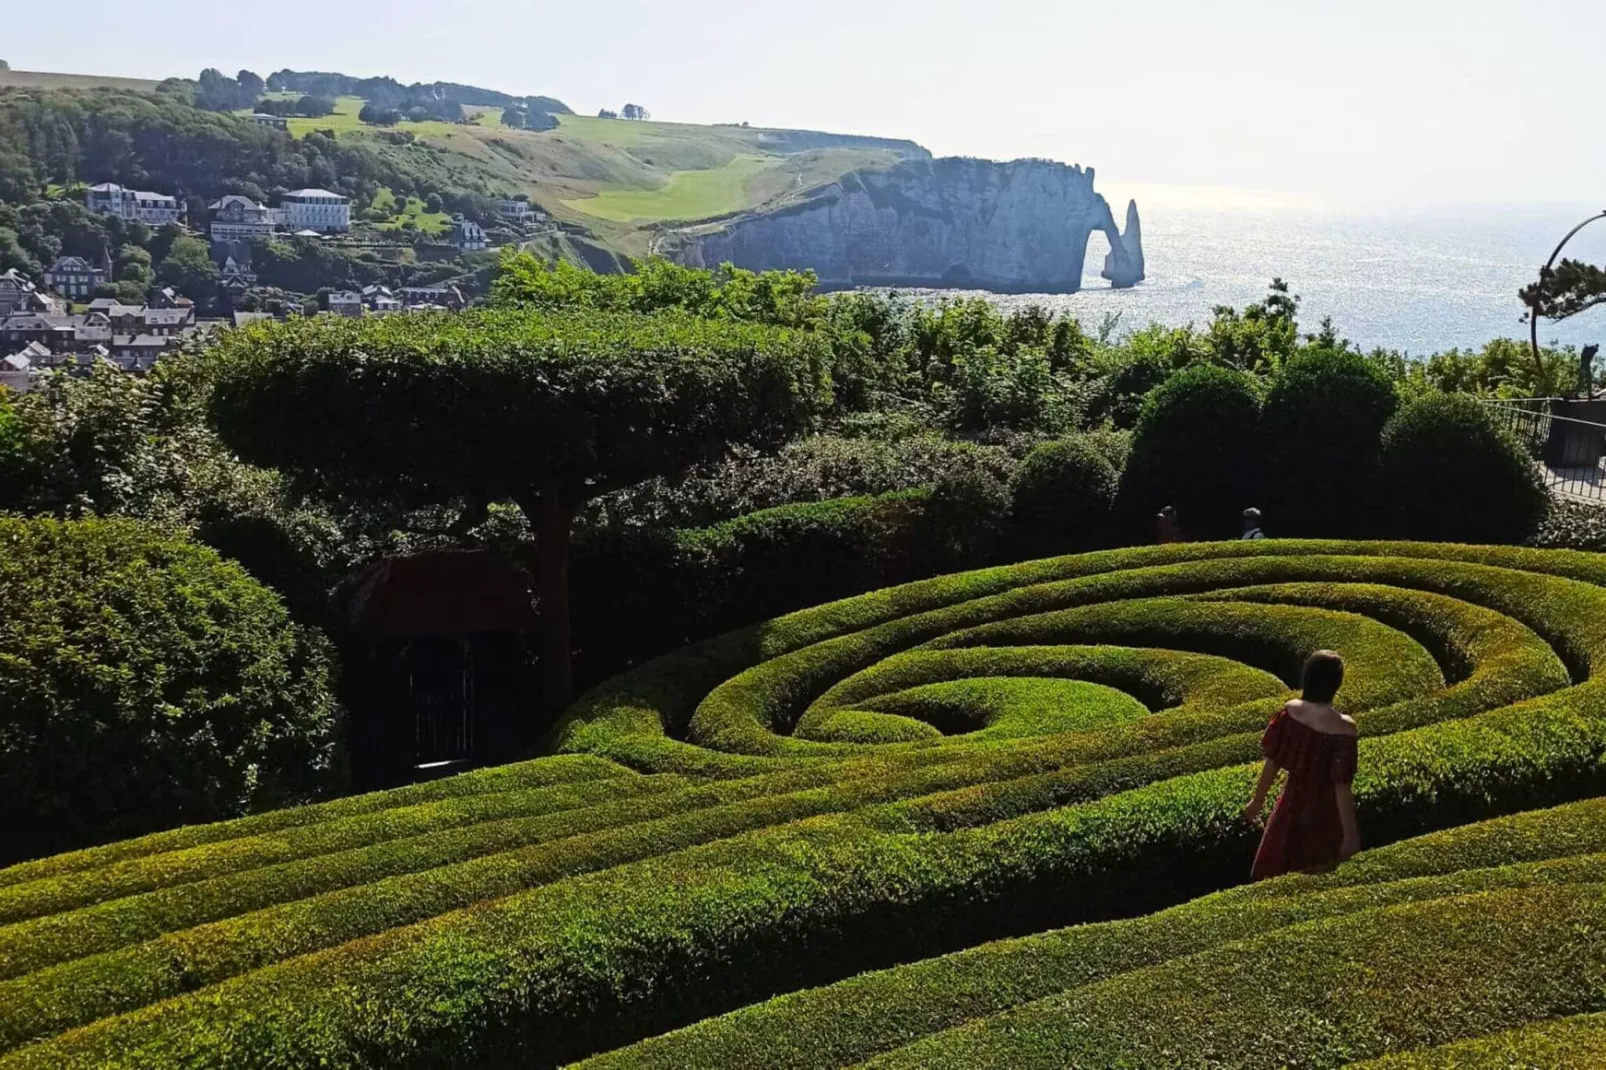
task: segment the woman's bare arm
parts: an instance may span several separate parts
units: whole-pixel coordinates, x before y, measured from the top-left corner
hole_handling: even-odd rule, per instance
[[[1351,784],[1343,783],[1335,786],[1336,798],[1343,831],[1343,837],[1340,850],[1340,860],[1346,860],[1360,851],[1360,843],[1355,800]]]
[[[1265,801],[1277,777],[1281,771],[1281,765],[1268,757],[1265,761],[1251,800],[1242,811],[1244,818],[1252,822],[1258,822],[1263,814]]]

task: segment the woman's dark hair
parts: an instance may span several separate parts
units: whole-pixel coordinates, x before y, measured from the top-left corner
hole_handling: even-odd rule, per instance
[[[1332,702],[1342,684],[1344,673],[1344,664],[1340,655],[1330,650],[1321,650],[1312,654],[1305,662],[1302,673],[1302,697],[1304,701],[1327,704]]]

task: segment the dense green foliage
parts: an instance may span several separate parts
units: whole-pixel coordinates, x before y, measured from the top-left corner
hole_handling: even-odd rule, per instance
[[[1134,535],[1144,532],[1142,524],[1167,504],[1176,508],[1182,528],[1190,537],[1203,539],[1228,537],[1236,532],[1239,512],[1258,501],[1262,453],[1259,433],[1261,401],[1256,383],[1246,374],[1211,365],[1197,365],[1175,375],[1148,396],[1134,432],[1131,453],[1120,490],[1125,518]]]
[[[1028,454],[1013,474],[1010,483],[1012,532],[1015,551],[1022,559],[1095,548],[1108,535],[1109,515],[1120,477],[1111,462],[1088,442],[1078,439],[1061,439],[1041,445]]]
[[[1262,454],[1265,470],[1264,507],[1278,518],[1279,534],[1340,536],[1368,532],[1370,518],[1363,506],[1375,487],[1380,434],[1398,404],[1394,387],[1379,365],[1351,352],[1311,348],[1285,363],[1269,389],[1261,420]]]
[[[443,82],[403,84],[392,78],[383,76],[362,78],[327,72],[303,72],[283,69],[268,76],[265,85],[271,91],[308,93],[331,97],[353,96],[377,103],[381,107],[403,110],[415,106],[429,106],[431,102],[442,101],[458,105],[513,107],[544,115],[571,114],[571,109],[559,100],[543,96],[518,97],[497,91],[455,83]]]
[[[1410,538],[1516,542],[1533,534],[1544,516],[1549,502],[1537,467],[1523,446],[1472,399],[1463,395],[1428,396],[1408,404],[1386,425],[1381,436],[1380,491],[1392,533]]]
[[[553,486],[570,504],[690,464],[739,441],[778,444],[803,427],[828,395],[823,355],[808,337],[691,319],[544,317],[517,312],[292,322],[232,332],[212,350],[218,371],[212,409],[222,435],[247,459],[316,476],[360,493],[403,494],[448,501],[476,494],[488,500],[518,499]]]
[[[462,507],[465,524],[482,522],[490,502],[514,501],[536,535],[546,696],[554,713],[569,701],[568,547],[575,510],[600,494],[677,471],[737,444],[776,447],[805,428],[829,402],[828,351],[813,334],[683,315],[646,317],[623,313],[546,315],[522,311],[357,319],[326,317],[231,332],[213,348],[212,416],[221,436],[247,461],[282,468],[330,493],[351,499]]]
[[[1313,645],[1341,650],[1351,669],[1339,701],[1361,722],[1360,816],[1368,845],[1597,794],[1606,746],[1606,558],[1505,548],[1261,541],[1111,551],[950,576],[836,602],[695,645],[631,671],[581,700],[552,743],[566,754],[386,793],[167,833],[0,871],[0,1066],[547,1065],[626,1044],[776,995],[1008,936],[1159,908],[1242,879],[1255,831],[1240,820],[1262,727]],[[1596,807],[1477,827],[1361,856],[1328,878],[1297,877],[1145,919],[1073,929],[855,981],[846,1000],[830,989],[747,1010],[752,1031],[714,1022],[619,1056],[671,1065],[841,1065],[919,1041],[895,1058],[923,1064],[1085,1052],[1094,1063],[1147,1065],[1167,1034],[1230,1066],[1272,1035],[1269,1064],[1325,1065],[1593,1010],[1599,912],[1587,879],[1603,826]],[[1322,983],[1302,991],[1273,948],[1293,948]],[[1212,1013],[1188,1014],[1207,991]]]
[[[141,249],[164,283],[176,285],[205,309],[216,299],[216,272],[201,249],[200,260],[169,257],[181,232],[172,226],[154,234],[148,226],[91,215],[82,203],[81,183],[111,182],[175,195],[188,210],[190,225],[202,226],[207,205],[224,194],[240,193],[262,202],[293,188],[323,187],[365,206],[385,190],[401,198],[436,196],[446,208],[491,224],[497,219],[493,199],[499,192],[483,176],[468,178],[444,168],[431,150],[393,151],[382,143],[315,132],[296,138],[231,112],[254,104],[240,82],[209,70],[198,84],[169,79],[153,95],[123,90],[0,89],[0,272],[15,266],[34,278],[59,255],[78,255],[98,264],[104,250]],[[324,256],[304,266],[317,272],[289,282],[307,294],[323,286],[361,285],[370,282],[430,284],[442,275],[353,250],[323,250]],[[115,269],[119,297],[142,304],[152,278],[129,279],[126,258],[119,254]],[[299,101],[262,101],[270,112],[324,112],[333,102],[306,97]],[[445,262],[460,277],[473,269],[463,263]],[[287,286],[282,271],[264,285]]]
[[[342,785],[329,650],[321,637],[292,624],[277,597],[210,552],[127,521],[0,520],[0,739],[0,819],[8,829],[3,850],[8,859],[28,857],[183,823],[213,820],[316,797]]]

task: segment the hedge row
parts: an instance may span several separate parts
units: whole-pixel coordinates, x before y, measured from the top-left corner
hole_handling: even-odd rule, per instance
[[[471,1057],[495,1060],[577,1054],[604,1038],[637,1035],[772,991],[1034,924],[1125,911],[1224,882],[1247,858],[1249,831],[1234,819],[1252,774],[1244,767],[1173,780],[1083,805],[929,837],[873,832],[875,811],[755,833],[554,884],[238,977],[219,986],[97,1023],[18,1054],[19,1065],[132,1065],[203,1059],[250,1036],[252,1065],[323,1060],[338,1066]],[[1369,742],[1363,750],[1362,820],[1375,836],[1446,823],[1598,788],[1591,775],[1606,755],[1606,703],[1593,686],[1566,692],[1594,702],[1574,711],[1555,701]],[[205,964],[276,946],[286,933],[255,932],[249,914],[227,932],[193,931],[131,971],[107,967],[60,973],[49,969],[8,987],[6,1031],[15,1039],[174,992],[171,976],[206,984]],[[355,900],[353,913],[407,899],[376,896]],[[378,1036],[370,1009],[376,999],[390,1008]],[[1076,902],[1062,902],[1066,886],[1077,888]]]
[[[1259,732],[1310,645],[1337,645],[1354,668],[1344,699],[1362,722],[1361,821],[1371,844],[1598,792],[1606,769],[1606,684],[1591,677],[1606,653],[1606,560],[1589,555],[1403,544],[1267,543],[1168,547],[1096,554],[931,580],[806,611],[663,658],[588,696],[561,730],[563,745],[593,753],[544,759],[466,778],[83,853],[0,874],[0,1046],[12,1048],[0,1065],[372,1065],[547,1064],[657,1033],[773,994],[1003,936],[1162,906],[1242,879],[1254,834],[1236,818],[1252,777]],[[1044,695],[1087,700],[1062,714],[1041,710]]]
[[[1571,1068],[1606,1064],[1606,1012],[1543,1021],[1520,1028],[1423,1050],[1413,1050],[1357,1064],[1357,1070],[1513,1070],[1517,1068]]]
[[[1595,935],[1606,916],[1606,888],[1599,863],[1590,875],[1597,881],[1493,891],[1380,908],[1287,928],[1084,986],[975,1024],[934,1036],[869,1062],[874,1067],[1015,1067],[1211,1065],[1270,1070],[1288,1066],[1335,1066],[1397,1047],[1425,1046],[1548,1017],[1600,1010],[1606,1002],[1594,980],[1606,963],[1606,937]]]
[[[1293,926],[1385,907],[1490,891],[1598,880],[1606,873],[1606,802],[1594,800],[1485,822],[1417,838],[1365,853],[1335,873],[1318,877],[1298,876],[1224,892],[1142,918],[1082,926],[984,946],[776,998],[591,1060],[583,1065],[600,1070],[697,1066],[760,1066],[777,1070],[819,1070],[857,1064],[910,1042],[1074,989]]]

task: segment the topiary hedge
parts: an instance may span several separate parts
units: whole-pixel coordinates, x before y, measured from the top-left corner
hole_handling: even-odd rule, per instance
[[[1606,557],[1580,553],[1422,544],[1262,541],[1113,550],[920,581],[773,619],[649,662],[592,692],[570,711],[551,744],[565,754],[429,785],[109,845],[0,872],[0,1066],[550,1065],[619,1047],[778,995],[994,940],[1163,908],[1244,879],[1256,833],[1238,817],[1254,775],[1259,735],[1311,646],[1337,647],[1352,667],[1341,700],[1363,728],[1357,794],[1367,846],[1601,793],[1606,774]],[[1535,1017],[1587,1012],[1577,979],[1598,968],[1591,933],[1606,919],[1578,881],[1467,870],[1578,854],[1567,873],[1587,873],[1603,822],[1553,816],[1364,855],[1322,883],[1299,877],[1172,921],[1089,926],[1036,964],[1019,956],[975,973],[969,987],[914,986],[910,1017],[806,1022],[796,1039],[679,1065],[782,1065],[815,1051],[860,1060],[889,1051],[887,1022],[907,1021],[905,1062],[1064,1055],[1070,1063],[1153,1065],[1166,1030],[1220,1065],[1244,1065],[1246,1029],[1265,1022],[1277,1059],[1307,1066],[1383,1053],[1378,1037],[1421,1047],[1456,1039],[1480,1020],[1501,1031]],[[1251,942],[1276,927],[1322,980],[1301,993],[1264,971],[1269,946]],[[1212,999],[1210,1016],[1188,1021],[1162,964]],[[1330,1013],[1335,1047],[1311,1049],[1290,1025]],[[1372,1033],[1365,990],[1409,1013]],[[1379,966],[1365,982],[1333,948],[1359,948]],[[1413,989],[1411,969],[1442,953],[1446,968]],[[1473,1015],[1495,992],[1523,992],[1498,1014]],[[1291,1011],[1279,1018],[1260,992],[1278,992]],[[1234,1011],[1234,976],[1255,986]],[[977,1016],[976,1038],[944,1031]]]
[[[1306,348],[1280,368],[1271,385],[1261,417],[1261,454],[1265,475],[1264,508],[1269,529],[1281,535],[1349,536],[1377,531],[1371,500],[1376,483],[1380,433],[1398,405],[1392,381],[1378,364],[1357,353]]]
[[[1241,511],[1259,501],[1262,445],[1259,435],[1261,399],[1256,381],[1247,374],[1212,365],[1194,365],[1174,375],[1147,396],[1135,427],[1130,456],[1119,487],[1123,518],[1134,537],[1153,537],[1153,516],[1165,505],[1176,507],[1183,530],[1193,539],[1235,537]]]
[[[1011,534],[1015,555],[1024,559],[1097,548],[1109,534],[1110,512],[1120,477],[1110,462],[1087,442],[1077,439],[1062,439],[1043,444],[1029,453],[1010,479]]]
[[[1406,404],[1386,425],[1381,436],[1379,497],[1384,507],[1384,529],[1398,537],[1516,544],[1533,535],[1546,514],[1550,503],[1538,467],[1518,440],[1495,422],[1475,399],[1461,394],[1435,394]]]
[[[1264,942],[1275,943],[1271,961],[1286,966],[1283,948],[1293,934],[1325,921],[1315,948],[1319,959],[1380,960],[1343,944],[1358,923],[1391,909],[1380,927],[1387,941],[1440,951],[1443,943],[1421,931],[1421,917],[1396,909],[1437,902],[1455,910],[1477,911],[1479,893],[1519,892],[1539,897],[1559,886],[1606,877],[1606,805],[1597,800],[1465,826],[1371,851],[1329,876],[1296,876],[1214,895],[1152,915],[1003,941],[777,998],[584,1062],[592,1070],[717,1066],[812,1070],[854,1065],[894,1051],[893,1063],[966,1065],[963,1049],[989,1045],[987,1065],[1029,1065],[1036,1051],[994,1047],[1028,1015],[1056,1013],[1087,987],[1119,977],[1133,984],[1173,975],[1204,951],[1217,955],[1203,986],[1234,1001],[1263,993],[1220,967],[1250,965]],[[1257,1024],[1234,1035],[1198,1038],[1201,1023],[1192,1003],[1140,1007],[1155,1018],[1142,1029],[1119,1036],[1098,1062],[1073,1048],[1087,1039],[1058,1022],[1036,1033],[1065,1065],[1167,1065],[1164,1055],[1140,1049],[1145,1036],[1168,1031],[1181,1040],[1177,1053],[1200,1059],[1210,1041],[1233,1043],[1219,1065],[1253,1065],[1265,1028],[1294,1026],[1292,1037],[1270,1054],[1270,1065],[1323,1065],[1320,1048],[1376,1011],[1374,990],[1352,1003],[1360,1016],[1340,1016],[1324,1005],[1327,1029],[1299,1032],[1312,997],[1326,1001],[1333,992],[1296,990],[1283,1006],[1256,1006]],[[1498,933],[1474,948],[1491,981],[1506,981],[1513,966],[1563,970],[1571,954],[1510,953],[1508,941],[1518,933]],[[1402,994],[1442,1005],[1454,999],[1459,983],[1431,985],[1421,969],[1377,971],[1381,985],[1398,980]],[[1547,1012],[1544,998],[1577,1000],[1583,992],[1558,992],[1553,984],[1522,992],[1531,1002],[1499,1008],[1508,1021]],[[1583,1018],[1541,1025],[1598,1051],[1600,1021]],[[1543,1049],[1537,1038],[1495,1034],[1475,1047],[1501,1051],[1508,1059]],[[1383,1061],[1380,1066],[1463,1066],[1424,1052]],[[1103,1029],[1126,1009],[1116,1005],[1088,1023]],[[1459,1029],[1477,1033],[1496,1024],[1462,1018]],[[1575,1065],[1548,1061],[1526,1065]]]
[[[0,796],[0,820],[9,831],[0,850],[9,861],[185,823],[209,821],[314,798],[340,785],[342,774],[329,645],[319,635],[292,623],[277,597],[211,551],[131,522],[0,518]]]

